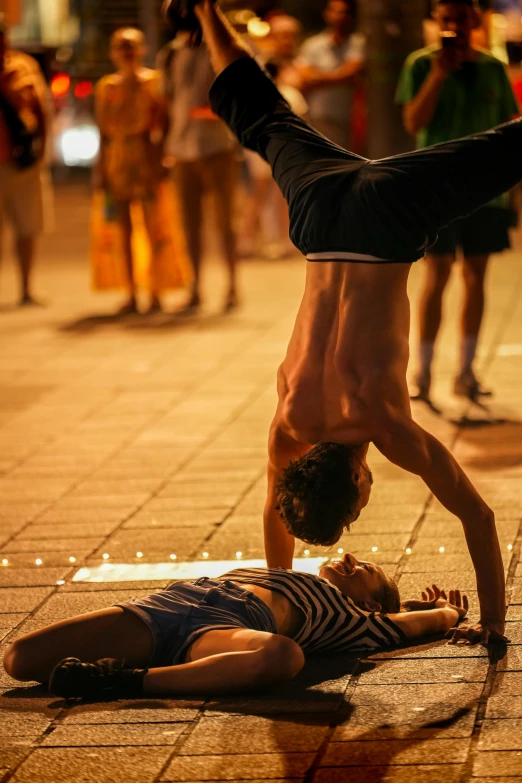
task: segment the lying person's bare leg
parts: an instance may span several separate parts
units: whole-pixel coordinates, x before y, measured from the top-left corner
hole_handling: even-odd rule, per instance
[[[304,655],[298,644],[284,636],[247,629],[214,630],[204,633],[189,647],[183,664],[146,669],[152,653],[152,639],[146,625],[131,613],[118,607],[66,620],[21,638],[9,647],[4,659],[4,667],[9,675],[21,681],[49,682],[50,691],[60,697],[90,699],[151,696],[212,695],[227,694],[266,687],[294,678],[304,665]]]
[[[17,680],[26,681],[48,682],[51,673],[58,662],[68,656],[78,657],[87,662],[93,662],[102,658],[125,659],[127,667],[146,667],[152,658],[154,645],[152,635],[145,623],[132,613],[118,606],[105,609],[67,619],[30,633],[14,641],[6,650],[3,663],[8,674]]]
[[[246,629],[208,631],[189,648],[184,664],[150,670],[145,676],[143,683],[144,695],[215,695],[232,693],[268,687],[294,678],[304,665],[304,655],[299,645],[285,636]]]

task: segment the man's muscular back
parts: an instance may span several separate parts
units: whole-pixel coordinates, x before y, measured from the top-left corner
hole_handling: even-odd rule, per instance
[[[338,262],[308,263],[305,292],[285,358],[278,372],[278,392],[279,402],[274,421],[275,427],[300,444],[312,444],[328,441],[356,445],[373,440],[376,420],[383,405],[391,405],[409,413],[409,401],[405,378],[408,359],[409,305],[406,289],[409,265],[399,264],[384,265]]]

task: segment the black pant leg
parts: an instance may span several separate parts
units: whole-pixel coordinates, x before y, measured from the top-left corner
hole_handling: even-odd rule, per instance
[[[292,111],[272,80],[253,58],[245,57],[234,62],[218,76],[210,91],[210,100],[213,111],[227,124],[242,145],[259,153],[270,164],[275,179],[291,207],[297,193],[305,186],[312,187],[321,175],[343,162],[362,165],[366,162],[364,158],[342,149],[316,131]]]
[[[522,179],[522,120],[516,120],[483,133],[436,145],[409,153],[377,161],[373,165],[395,176],[397,203],[398,208],[407,205],[424,225],[429,238],[433,241],[439,229],[456,219],[468,215],[510,189]]]

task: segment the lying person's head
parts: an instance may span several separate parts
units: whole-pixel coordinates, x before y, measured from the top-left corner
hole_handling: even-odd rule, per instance
[[[391,614],[395,614],[401,612],[401,607],[399,590],[396,584],[384,571],[379,565],[367,561],[361,560],[350,554],[345,554],[342,558],[329,560],[319,571],[319,575],[331,583],[360,607],[367,611],[380,611]]]
[[[373,481],[372,475],[365,461],[359,458],[356,450],[348,446],[334,443],[320,443],[300,458],[290,463],[277,485],[278,510],[289,532],[306,543],[327,546],[333,545],[358,517],[361,511],[368,503]]]

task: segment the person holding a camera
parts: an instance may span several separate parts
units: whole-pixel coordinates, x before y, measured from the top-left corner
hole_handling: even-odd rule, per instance
[[[416,137],[417,149],[486,131],[517,116],[519,110],[503,64],[487,51],[473,46],[471,40],[473,30],[480,25],[480,9],[476,0],[436,0],[433,15],[440,28],[441,40],[439,44],[412,53],[405,62],[397,90],[397,102],[403,105],[404,124],[408,132]],[[431,369],[435,341],[441,324],[443,293],[459,250],[462,257],[464,296],[461,320],[460,364],[454,384],[454,393],[474,400],[491,393],[483,389],[474,372],[473,366],[484,309],[484,284],[489,257],[510,247],[508,230],[512,217],[507,196],[502,196],[440,231],[437,241],[429,248],[426,257],[427,274],[420,302],[420,335],[419,362],[414,399],[430,400]]]
[[[31,292],[31,274],[38,236],[44,230],[46,209],[49,209],[50,189],[44,159],[48,126],[46,85],[40,69],[36,61],[26,54],[10,49],[8,43],[8,29],[2,14],[0,14],[0,238],[4,215],[8,215],[12,223],[15,237],[15,249],[20,269],[21,287],[20,306],[37,304]]]

